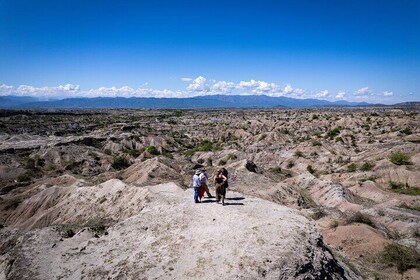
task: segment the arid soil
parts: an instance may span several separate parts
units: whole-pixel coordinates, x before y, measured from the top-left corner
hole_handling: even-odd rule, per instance
[[[209,110],[134,110],[0,111],[0,279],[150,279],[154,278],[183,279],[263,278],[278,279],[419,279],[420,223],[420,108],[360,108]],[[221,166],[229,171],[228,205],[217,204],[214,199],[204,199],[208,203],[194,204],[190,180],[196,169],[205,167],[211,176]]]

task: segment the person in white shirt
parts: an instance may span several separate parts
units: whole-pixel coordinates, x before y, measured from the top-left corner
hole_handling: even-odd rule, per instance
[[[204,187],[205,190],[208,198],[209,198],[213,197],[210,192],[208,186],[208,174],[204,168],[203,170],[202,168],[201,173],[199,176],[201,182],[201,186]]]
[[[200,203],[199,198],[199,190],[201,185],[201,181],[199,175],[200,177],[201,172],[200,170],[196,170],[195,174],[193,176],[193,181],[194,195],[194,199],[195,203]]]

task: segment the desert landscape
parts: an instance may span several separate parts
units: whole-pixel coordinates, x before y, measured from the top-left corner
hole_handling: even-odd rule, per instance
[[[292,109],[279,107],[271,109],[176,110],[133,109],[57,110],[0,110],[0,279],[223,279],[231,277],[237,279],[419,279],[420,226],[420,108],[416,106],[397,107],[331,108]],[[216,203],[214,198],[205,198],[201,204],[194,204],[191,180],[194,170],[205,167],[211,176],[221,166],[229,171],[229,186],[226,207]]]

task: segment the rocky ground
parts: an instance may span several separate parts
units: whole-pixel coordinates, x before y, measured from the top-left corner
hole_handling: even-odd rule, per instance
[[[166,110],[0,111],[0,279],[138,279],[163,278],[176,279],[191,278],[214,279],[219,278],[326,279],[419,279],[420,226],[420,108],[362,108],[235,110]],[[191,177],[195,169],[205,167],[210,174],[223,165],[229,172],[228,206],[223,207],[210,199],[201,205],[192,204]]]

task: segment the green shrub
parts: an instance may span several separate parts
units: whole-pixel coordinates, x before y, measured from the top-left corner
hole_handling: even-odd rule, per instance
[[[218,165],[221,165],[222,166],[226,164],[227,163],[226,160],[221,159],[221,161],[220,159]]]
[[[233,160],[237,159],[237,158],[236,154],[232,153],[229,153],[227,156],[227,160]]]
[[[373,163],[366,161],[365,161],[360,168],[361,171],[369,171],[373,169],[374,165]]]
[[[288,169],[289,167],[289,169],[293,167],[294,167],[295,164],[294,161],[290,160],[289,162],[288,160],[287,167]]]
[[[211,159],[210,157],[206,159],[206,165],[208,166],[212,166],[213,164],[212,157]]]
[[[357,169],[357,165],[354,163],[352,163],[347,166],[347,171],[350,172],[355,172]]]
[[[126,151],[130,156],[135,157],[137,157],[143,152],[137,149],[129,149]]]
[[[416,187],[409,186],[408,183],[402,183],[391,181],[389,183],[389,187],[390,187],[392,191],[397,193],[409,195],[420,195],[420,188]]]
[[[339,135],[341,130],[338,126],[337,128],[335,128],[331,130],[328,131],[326,135],[326,137],[330,138],[331,139],[332,139],[338,135]]]
[[[156,147],[151,145],[146,147],[146,151],[150,154],[154,155],[158,155],[160,154]]]
[[[412,134],[412,133],[411,129],[407,127],[408,128],[406,128],[402,130],[399,131],[403,134],[410,135]]]
[[[213,144],[212,142],[208,140],[205,140],[201,143],[202,144],[194,149],[197,152],[201,152],[212,151],[213,149]]]
[[[381,258],[382,262],[388,265],[396,266],[399,272],[402,273],[412,268],[420,268],[420,254],[416,250],[402,245],[396,244],[387,244],[381,254]]]
[[[409,155],[405,153],[401,152],[394,152],[389,156],[389,160],[393,163],[397,165],[407,165],[411,164],[410,159],[411,159]]]
[[[121,156],[116,156],[118,157],[114,157],[112,165],[113,168],[119,170],[127,168],[130,165],[128,161],[125,157]]]

